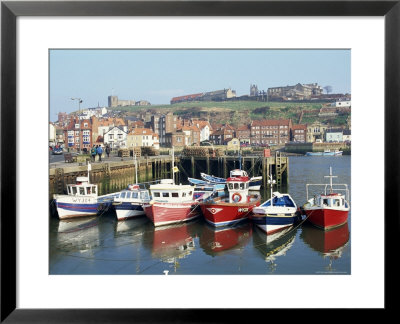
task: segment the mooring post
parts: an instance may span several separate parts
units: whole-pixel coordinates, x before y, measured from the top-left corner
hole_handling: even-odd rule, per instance
[[[223,170],[224,178],[227,178],[227,161],[226,156],[224,156],[223,161]]]
[[[262,168],[263,184],[264,188],[268,187],[267,186],[267,181],[268,177],[267,170],[267,162],[266,157],[263,157],[262,162]]]
[[[195,178],[195,163],[194,156],[192,156],[191,159],[191,165],[192,173],[192,177]]]
[[[210,159],[208,155],[206,158],[207,170],[207,174],[210,174]]]
[[[253,177],[256,176],[255,171],[255,163],[254,158],[251,158],[251,163],[252,173]]]

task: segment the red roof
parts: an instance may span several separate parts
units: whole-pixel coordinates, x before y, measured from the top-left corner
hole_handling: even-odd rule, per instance
[[[289,125],[290,121],[289,119],[273,120],[269,120],[263,119],[265,120],[254,120],[251,125],[252,126],[276,126],[285,125]]]

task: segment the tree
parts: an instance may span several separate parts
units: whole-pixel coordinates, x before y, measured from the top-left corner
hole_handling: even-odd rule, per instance
[[[327,94],[330,94],[328,93],[332,92],[332,86],[328,85],[329,86],[325,86],[324,88]]]

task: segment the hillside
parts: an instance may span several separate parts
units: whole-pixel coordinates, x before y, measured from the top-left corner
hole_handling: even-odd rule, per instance
[[[333,126],[345,126],[350,113],[349,111],[342,111],[336,116],[317,116],[324,104],[318,103],[265,102],[249,101],[228,101],[224,102],[192,102],[169,105],[131,106],[112,108],[115,111],[119,111],[122,116],[135,115],[144,111],[149,111],[153,114],[165,113],[170,111],[177,115],[188,118],[191,117],[208,118],[212,121],[217,121],[220,123],[228,123],[236,126],[248,123],[252,120],[263,119],[287,119],[291,118],[294,124],[303,123],[312,123],[316,121],[327,123]]]

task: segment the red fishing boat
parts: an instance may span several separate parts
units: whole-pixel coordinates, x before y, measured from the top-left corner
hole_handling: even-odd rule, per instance
[[[201,203],[201,209],[206,221],[213,226],[223,226],[235,224],[248,218],[254,207],[260,205],[260,194],[253,195],[249,195],[249,185],[250,179],[247,174],[239,175],[235,174],[227,179],[228,196],[222,197],[218,197],[212,200],[206,200]]]
[[[330,168],[330,174],[324,177],[331,179],[329,184],[306,184],[307,192],[307,202],[303,205],[302,210],[307,215],[307,220],[316,226],[328,230],[340,226],[346,223],[348,219],[348,213],[350,209],[349,200],[349,192],[347,184],[332,184],[332,178],[338,177],[332,175],[332,168]],[[309,186],[324,186],[325,188],[324,192],[316,195],[313,198],[309,199]],[[344,194],[340,193],[344,191]]]

